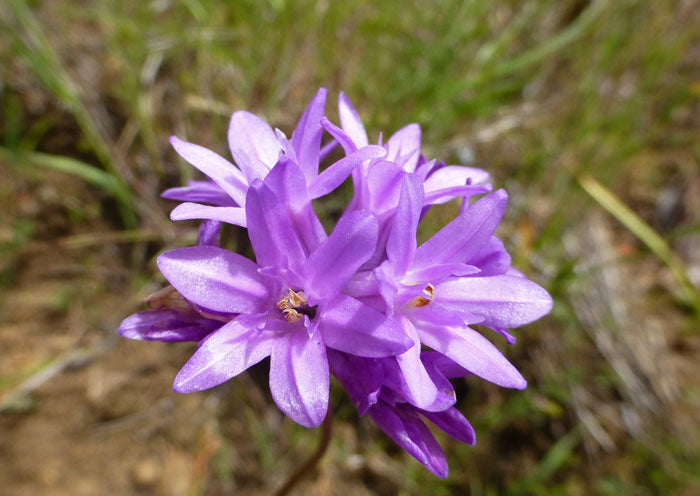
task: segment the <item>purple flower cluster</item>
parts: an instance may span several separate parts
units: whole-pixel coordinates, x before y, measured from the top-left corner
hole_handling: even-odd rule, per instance
[[[286,415],[305,427],[319,426],[328,410],[330,373],[345,387],[360,415],[368,414],[394,441],[438,476],[447,476],[447,462],[425,419],[463,443],[475,443],[474,429],[454,406],[457,397],[449,379],[475,375],[501,386],[522,389],[527,382],[491,342],[469,325],[478,324],[514,341],[507,329],[529,323],[548,313],[553,302],[547,292],[513,268],[501,241],[494,235],[508,200],[504,190],[492,191],[485,171],[426,159],[420,151],[420,126],[411,123],[382,143],[371,145],[359,116],[344,93],[339,98],[340,127],[323,116],[327,90],[321,88],[307,108],[290,139],[254,115],[240,110],[231,117],[228,139],[235,165],[208,149],[171,137],[171,144],[183,158],[206,175],[208,180],[191,182],[186,187],[167,190],[163,197],[183,202],[172,211],[172,220],[203,219],[197,246],[172,250],[158,256],[158,266],[171,286],[148,299],[150,310],[134,314],[122,322],[118,332],[131,339],[199,342],[198,348],[176,377],[173,390],[184,393],[208,389],[226,381],[270,356],[269,384],[273,400]],[[328,235],[314,212],[313,201],[335,190],[350,175],[355,193],[333,231]],[[460,213],[426,242],[417,247],[416,228],[429,208],[462,197]],[[254,261],[218,246],[221,222],[246,227],[256,257]],[[319,164],[339,144],[345,156],[319,173]],[[324,130],[331,139],[322,147]]]

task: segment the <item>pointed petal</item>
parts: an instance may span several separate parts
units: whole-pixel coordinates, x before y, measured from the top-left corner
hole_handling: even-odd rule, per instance
[[[190,143],[180,139],[175,136],[171,136],[170,139],[171,144],[179,155],[214,181],[219,186],[238,204],[242,205],[245,199],[247,184],[242,174],[234,165],[224,158],[210,150],[201,146]]]
[[[182,203],[172,210],[170,216],[173,221],[200,219],[205,219],[218,221],[240,226],[246,228],[246,218],[244,209],[240,207],[224,207],[210,206],[193,203]]]
[[[466,418],[454,407],[451,407],[443,412],[421,412],[425,417],[446,433],[456,439],[471,446],[475,445],[476,439],[475,431]]]
[[[425,205],[431,205],[442,204],[460,197],[466,200],[474,196],[492,192],[492,185],[462,185],[448,188],[429,191],[426,190],[424,202]]]
[[[515,336],[510,333],[507,329],[503,328],[493,327],[489,327],[490,329],[504,337],[509,345],[515,344],[516,340]]]
[[[173,388],[175,392],[184,393],[199,391],[211,388],[228,380],[270,355],[277,336],[273,333],[261,331],[253,320],[236,318],[205,339],[176,377]]]
[[[246,215],[250,240],[258,262],[262,266],[271,266],[298,271],[306,257],[300,241],[292,226],[284,207],[272,190],[257,179],[249,189],[246,202]]]
[[[170,310],[154,310],[136,313],[130,316],[121,323],[118,329],[119,334],[126,338],[138,340],[171,342],[190,341],[200,341],[218,327],[220,327],[222,323],[204,319],[199,315]]]
[[[419,159],[419,163],[416,168],[415,173],[424,181],[431,174],[437,170],[445,166],[445,163],[441,161],[439,163],[435,158],[429,161],[421,160]]]
[[[424,267],[415,270],[411,270],[406,273],[403,279],[404,284],[421,283],[425,283],[429,282],[436,283],[449,276],[464,276],[477,274],[481,274],[481,270],[475,266],[460,262],[449,262],[447,263]]]
[[[291,141],[296,152],[297,162],[307,178],[307,182],[311,181],[318,175],[319,155],[323,129],[321,125],[321,120],[324,115],[324,110],[327,91],[325,88],[320,88],[305,111],[293,133]]]
[[[417,331],[407,319],[403,319],[403,325],[409,336],[413,338],[415,345],[406,352],[396,357],[396,359],[403,383],[402,393],[410,403],[421,409],[427,409],[436,401],[438,393],[437,389],[420,359],[421,350],[419,337]]]
[[[398,406],[392,407],[381,401],[370,409],[369,414],[376,424],[395,442],[409,454],[420,462],[433,473],[439,477],[444,478],[448,476],[448,468],[446,459],[443,452],[435,438],[416,413],[408,407]]]
[[[257,272],[258,266],[250,260],[237,254],[221,248],[212,246],[198,246],[173,250],[162,254],[157,259],[159,269],[168,280],[182,296],[198,305],[217,312],[240,313],[256,313],[267,310],[270,302],[270,295],[263,276]]]
[[[412,270],[448,262],[458,262],[467,260],[478,252],[490,239],[498,225],[505,209],[507,201],[507,195],[504,190],[499,190],[484,197],[472,205],[424,243],[417,248]]]
[[[510,267],[511,259],[510,255],[506,252],[502,242],[493,235],[478,253],[471,257],[466,262],[479,268],[479,273],[480,277],[498,275],[506,273]]]
[[[205,220],[200,225],[198,236],[197,245],[219,246],[220,244],[221,223],[219,221]]]
[[[218,206],[238,206],[236,202],[220,187],[216,183],[209,181],[189,181],[187,186],[166,189],[161,195],[162,198],[187,202],[206,203]]]
[[[542,288],[530,280],[519,277],[507,275],[487,277],[465,277],[443,281],[435,287],[435,301],[448,308],[455,308],[484,317],[484,324],[497,327],[508,328],[517,327],[532,322],[547,314],[551,310],[552,302],[551,296]]]
[[[281,149],[281,144],[272,128],[262,119],[255,115],[245,111],[236,111],[231,118],[228,133],[229,145],[235,162],[241,169],[250,183],[256,178],[262,179],[278,160]]]
[[[275,194],[286,210],[293,228],[299,235],[306,252],[311,252],[328,236],[315,213],[307,191],[306,180],[301,170],[295,162],[283,157],[268,174],[264,182]]]
[[[338,100],[338,107],[341,124],[343,130],[352,140],[357,147],[362,147],[368,145],[368,139],[366,131],[358,114],[347,96],[342,92],[340,92]]]
[[[315,178],[309,187],[309,195],[313,200],[329,193],[338,187],[349,176],[353,169],[364,161],[383,157],[387,153],[382,147],[372,145],[362,148],[331,165]]]
[[[470,178],[470,185],[485,184],[489,178],[489,174],[484,170],[477,168],[461,166],[445,166],[435,171],[427,177],[424,184],[426,195],[434,191],[465,185]]]
[[[417,228],[423,203],[423,188],[420,180],[415,174],[405,174],[402,180],[401,192],[397,209],[393,219],[393,223],[386,246],[387,257],[394,264],[396,275],[403,275],[412,263],[416,248],[416,236]]]
[[[340,219],[331,235],[310,255],[305,264],[306,284],[304,289],[308,296],[316,301],[326,300],[338,294],[359,268],[372,254],[376,248],[378,226],[375,217],[363,210],[357,210]]]
[[[423,344],[447,356],[466,369],[474,374],[500,386],[521,389],[525,388],[527,384],[522,376],[494,345],[476,331],[469,328],[452,328],[423,324],[418,327],[419,338]]]
[[[383,383],[384,375],[382,367],[378,360],[351,355],[328,348],[327,351],[330,370],[347,392],[358,411],[359,416],[363,416],[372,405],[376,404]]]
[[[348,135],[342,130],[325,117],[322,118],[321,123],[324,129],[333,137],[335,141],[341,145],[346,155],[349,155],[358,149],[358,147]]]
[[[386,143],[385,147],[388,151],[386,159],[399,165],[407,172],[413,172],[417,165],[420,154],[421,130],[418,124],[414,123],[405,126],[392,135]]]
[[[367,173],[366,180],[366,186],[367,190],[366,195],[368,199],[366,203],[362,208],[366,208],[375,215],[379,215],[397,207],[401,191],[401,181],[405,173],[402,168],[392,162],[384,161],[372,163]]]
[[[466,377],[473,374],[443,354],[435,351],[423,351],[421,354],[421,360],[426,368],[431,374],[436,372],[449,379]]]
[[[270,388],[274,401],[282,411],[294,421],[305,427],[317,427],[323,420],[327,412],[329,397],[329,371],[325,348],[317,332],[312,338],[303,329],[289,333],[287,337],[279,339],[272,351],[270,369]]]
[[[280,203],[289,211],[296,211],[301,209],[310,202],[310,199],[307,190],[306,180],[303,173],[297,164],[293,161],[283,156],[268,174],[263,182],[264,185],[270,188],[277,197]]]
[[[321,308],[321,316],[319,328],[326,346],[357,356],[376,358],[396,355],[404,352],[413,345],[413,341],[408,337],[400,326],[387,317],[361,302],[347,295],[340,294]]]

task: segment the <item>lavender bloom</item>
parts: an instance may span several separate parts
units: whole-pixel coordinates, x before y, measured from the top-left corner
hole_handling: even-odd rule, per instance
[[[413,123],[403,127],[391,136],[383,146],[388,153],[381,160],[367,161],[353,171],[354,196],[347,210],[357,209],[366,209],[379,216],[371,206],[375,202],[390,203],[395,207],[397,202],[390,202],[389,198],[398,199],[400,176],[402,172],[415,173],[423,182],[425,206],[444,203],[458,196],[466,196],[485,192],[489,190],[489,186],[478,186],[485,184],[489,176],[487,172],[477,168],[453,165],[447,166],[435,160],[427,161],[420,151],[421,141],[421,130],[418,124]],[[369,145],[368,137],[359,115],[346,95],[342,91],[339,96],[338,107],[341,124],[340,129],[327,119],[322,119],[322,125],[341,145],[347,155],[352,154],[356,149]]]
[[[420,344],[425,345],[443,354],[474,374],[505,387],[525,388],[526,382],[518,372],[488,340],[468,326],[472,324],[483,324],[501,329],[526,324],[549,312],[552,298],[543,289],[525,278],[507,274],[509,259],[493,235],[505,208],[507,197],[503,190],[492,193],[466,208],[450,223],[420,247],[416,247],[416,232],[423,203],[423,191],[420,179],[413,174],[404,174],[400,199],[386,245],[386,260],[370,274],[358,273],[345,291],[372,304],[400,323],[416,345],[394,359],[401,371],[404,397],[418,408],[432,411],[440,410],[440,389],[431,379],[420,359]],[[474,263],[482,263],[486,273],[481,275],[481,268]]]
[[[332,351],[329,354],[329,361],[333,374],[346,389],[361,416],[368,413],[370,417],[385,433],[408,453],[424,465],[433,473],[443,478],[448,475],[448,466],[443,452],[438,443],[421,418],[426,419],[454,438],[472,446],[476,439],[475,432],[470,424],[459,411],[450,404],[439,411],[429,411],[418,408],[407,401],[400,392],[391,387],[391,376],[394,362],[387,358],[377,359],[363,358]],[[448,378],[468,376],[468,371],[436,352],[422,352],[421,360],[433,380],[455,396]]]
[[[356,150],[319,173],[319,164],[321,156],[321,141],[323,129],[321,125],[327,92],[323,87],[317,93],[302,116],[289,141],[280,130],[274,130],[262,119],[245,111],[236,111],[231,118],[228,134],[229,147],[237,167],[226,159],[208,149],[182,140],[174,136],[170,138],[171,144],[184,159],[205,174],[211,181],[191,181],[187,187],[169,189],[162,195],[166,198],[184,201],[171,212],[171,220],[208,219],[221,221],[245,227],[247,223],[244,208],[247,190],[254,180],[264,180],[273,167],[281,160],[295,163],[302,172],[302,188],[308,197],[304,206],[288,212],[296,223],[303,241],[309,250],[314,248],[327,236],[313,213],[310,201],[327,194],[339,186],[358,164],[364,161],[384,156],[387,150],[377,146],[366,146]]]
[[[421,152],[421,131],[417,124],[406,125],[383,143],[371,146],[356,110],[344,94],[339,95],[340,128],[323,116],[327,90],[321,89],[310,103],[289,140],[255,115],[240,110],[232,115],[228,138],[235,165],[208,149],[172,137],[170,141],[180,155],[209,178],[166,191],[163,196],[184,202],[172,211],[172,220],[202,219],[197,246],[169,251],[158,257],[158,266],[171,286],[148,299],[150,310],[133,315],[120,324],[119,333],[131,339],[199,342],[197,349],[175,378],[174,391],[186,394],[219,385],[269,356],[271,396],[282,411],[299,424],[312,428],[323,422],[329,403],[329,372],[339,380],[362,415],[368,414],[387,435],[435,474],[445,478],[448,468],[444,453],[426,425],[426,419],[457,440],[473,445],[476,437],[470,423],[455,409],[456,395],[450,379],[474,375],[504,387],[525,388],[526,380],[488,339],[469,326],[487,326],[513,343],[515,339],[507,329],[533,322],[551,310],[550,294],[510,266],[511,260],[495,233],[508,201],[504,190],[492,191],[485,171],[426,159]],[[329,236],[313,210],[313,201],[334,190],[352,173],[354,196]],[[427,209],[461,196],[460,214],[419,247],[415,235]],[[247,228],[255,256],[255,262],[219,246],[221,221]],[[339,143],[346,156],[319,173],[319,162]],[[323,129],[334,138],[321,148]],[[471,204],[470,197],[486,194]]]
[[[329,380],[326,347],[360,356],[375,357],[391,356],[404,351],[413,344],[393,321],[365,304],[340,291],[375,248],[377,223],[368,212],[358,211],[340,221],[331,235],[307,255],[279,199],[267,185],[257,180],[252,183],[247,194],[245,213],[250,222],[248,228],[257,263],[219,247],[205,246],[178,249],[165,253],[158,258],[159,268],[172,285],[186,298],[208,311],[234,313],[238,315],[202,341],[198,349],[176,377],[174,388],[177,392],[191,392],[209,388],[228,380],[267,356],[271,356],[270,385],[273,398],[282,411],[302,426],[317,426],[324,419],[328,403]],[[296,167],[290,163],[279,163],[276,168]]]

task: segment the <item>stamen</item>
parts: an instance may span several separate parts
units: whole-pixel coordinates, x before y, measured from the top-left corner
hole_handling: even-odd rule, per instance
[[[302,315],[307,315],[312,319],[315,317],[317,306],[310,307],[303,291],[296,292],[290,288],[287,295],[280,298],[277,305],[288,322],[293,323],[299,321],[302,317]]]
[[[423,307],[429,305],[434,299],[434,286],[431,284],[429,282],[422,292],[427,296],[418,296],[414,298],[406,305],[410,308]]]

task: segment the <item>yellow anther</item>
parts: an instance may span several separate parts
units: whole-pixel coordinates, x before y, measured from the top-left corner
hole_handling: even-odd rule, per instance
[[[410,308],[423,307],[428,305],[433,302],[434,296],[434,286],[431,284],[429,282],[422,292],[428,297],[418,296],[414,298],[406,305]]]
[[[296,292],[289,288],[287,295],[280,298],[280,299],[277,303],[278,308],[280,309],[287,320],[292,323],[300,320],[302,314],[298,310],[307,306],[308,301],[306,299],[305,295],[302,291]]]

